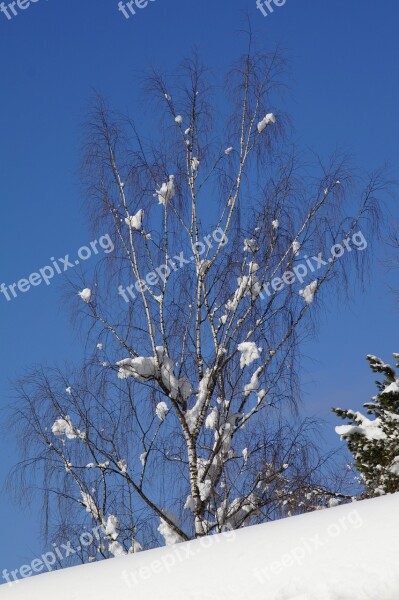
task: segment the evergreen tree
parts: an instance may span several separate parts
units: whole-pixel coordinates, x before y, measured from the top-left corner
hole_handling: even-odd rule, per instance
[[[399,491],[399,380],[397,372],[389,365],[376,356],[368,355],[367,359],[373,372],[382,373],[385,377],[383,382],[376,381],[379,392],[371,401],[364,404],[367,414],[376,418],[370,419],[359,412],[336,408],[332,410],[343,419],[349,419],[350,423],[346,425],[336,427],[336,431],[347,443],[349,449],[355,459],[355,465],[361,475],[366,488],[363,497],[370,497]],[[393,354],[397,367],[399,367],[399,354]]]

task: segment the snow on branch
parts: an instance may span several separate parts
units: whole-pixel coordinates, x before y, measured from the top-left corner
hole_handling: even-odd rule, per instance
[[[274,114],[273,113],[269,113],[258,123],[257,128],[259,133],[263,132],[263,131],[268,125],[277,123],[276,122],[276,118]]]
[[[208,393],[208,387],[211,376],[211,370],[208,368],[199,384],[199,387],[197,396],[197,400],[193,408],[187,411],[186,416],[186,422],[191,433],[193,433],[197,425],[205,403],[207,399]]]
[[[68,439],[86,439],[86,434],[75,428],[69,416],[65,416],[65,418],[60,418],[56,420],[52,426],[52,433],[56,436],[60,437],[64,436]]]
[[[164,182],[154,195],[154,197],[158,197],[158,203],[165,206],[174,198],[175,194],[175,186],[174,184],[175,176],[170,174],[168,182]]]
[[[335,429],[336,433],[343,439],[350,437],[356,434],[364,437],[369,440],[384,440],[387,436],[381,427],[382,423],[381,419],[378,418],[373,421],[364,416],[360,412],[348,411],[348,415],[355,421],[356,425],[347,425],[337,426]]]
[[[164,539],[166,545],[168,546],[177,544],[185,541],[171,526],[167,521],[160,517],[160,523],[158,527],[158,531]],[[163,511],[166,517],[173,523],[178,527],[178,520],[176,516],[169,511]]]
[[[256,263],[251,261],[248,266],[250,274],[237,278],[237,287],[232,298],[226,303],[226,309],[232,312],[236,312],[242,299],[247,296],[250,296],[253,301],[260,295],[262,287],[256,274],[259,270],[259,265]]]
[[[307,286],[299,291],[299,294],[304,300],[307,304],[311,304],[313,302],[315,294],[317,290],[318,286],[318,282],[319,281],[315,280],[312,282]]]
[[[102,511],[98,507],[93,497],[88,493],[81,491],[82,503],[85,507],[87,512],[92,516],[92,518],[101,523],[104,521]]]
[[[133,377],[139,381],[143,382],[148,381],[156,381],[161,382],[167,388],[170,398],[177,400],[179,397],[185,400],[192,394],[192,386],[188,379],[184,377],[178,378],[173,374],[174,365],[173,361],[167,356],[166,352],[162,346],[156,347],[157,356],[157,360],[153,357],[140,357],[123,359],[115,364],[119,367],[118,376],[121,380],[129,377]]]
[[[257,347],[257,345],[253,342],[241,342],[237,347],[241,354],[240,361],[240,367],[243,368],[250,365],[251,363],[260,358],[260,353],[262,349]]]
[[[142,229],[142,225],[144,216],[144,211],[145,210],[141,209],[134,215],[129,215],[129,216],[125,218],[125,223],[130,227],[135,230],[139,231]]]

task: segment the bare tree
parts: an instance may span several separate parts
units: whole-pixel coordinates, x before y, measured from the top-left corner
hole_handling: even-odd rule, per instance
[[[284,62],[279,54],[247,53],[227,76],[225,92],[210,86],[208,74],[195,59],[185,63],[172,83],[155,71],[149,79],[145,98],[151,112],[146,125],[113,112],[98,98],[86,128],[84,175],[90,200],[89,213],[95,232],[107,232],[115,250],[100,262],[92,278],[76,288],[88,352],[83,365],[69,372],[43,366],[21,381],[14,421],[23,441],[23,458],[17,471],[19,488],[28,489],[41,473],[45,504],[45,526],[55,526],[49,515],[58,513],[57,530],[79,530],[85,514],[104,527],[106,540],[96,549],[105,557],[159,544],[160,534],[170,544],[310,509],[322,499],[341,496],[339,488],[329,489],[312,422],[299,420],[297,413],[299,344],[312,331],[315,312],[325,288],[330,296],[346,286],[349,273],[362,273],[360,259],[365,256],[351,241],[363,239],[376,222],[377,193],[384,191],[382,174],[373,174],[359,193],[345,157],[336,154],[327,164],[301,161],[286,134],[287,117],[277,109],[284,76]]]
[[[399,266],[399,222],[394,222],[390,229],[386,242],[388,246],[393,249],[393,253],[391,250],[389,253],[389,258],[384,262],[387,269],[387,271],[396,273]],[[399,291],[396,285],[391,285],[389,282],[388,287],[395,297],[397,304],[399,301]]]

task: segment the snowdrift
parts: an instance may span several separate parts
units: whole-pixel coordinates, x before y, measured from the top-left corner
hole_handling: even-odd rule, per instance
[[[195,541],[37,576],[14,584],[0,586],[0,597],[5,600],[108,600],[115,597],[119,600],[376,600],[399,600],[399,494],[384,497],[329,509]]]

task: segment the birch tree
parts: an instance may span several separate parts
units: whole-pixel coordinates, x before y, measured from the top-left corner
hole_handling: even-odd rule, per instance
[[[362,182],[351,177],[348,159],[336,153],[326,163],[317,158],[314,165],[299,155],[289,134],[289,118],[280,107],[286,67],[280,55],[248,53],[231,70],[223,87],[210,85],[211,77],[196,59],[185,62],[174,78],[152,72],[145,88],[146,109],[136,106],[133,118],[113,111],[98,97],[86,123],[83,173],[93,234],[109,234],[114,248],[83,281],[75,281],[72,300],[86,345],[83,361],[68,371],[41,366],[21,381],[14,419],[18,431],[23,433],[23,456],[16,475],[24,490],[41,477],[39,486],[44,493],[44,524],[50,535],[80,530],[86,517],[104,528],[104,541],[83,551],[82,559],[122,554],[164,543],[171,544],[308,510],[347,497],[322,468],[325,461],[318,450],[313,422],[298,418],[300,343],[313,332],[318,306],[347,287],[362,272],[363,244],[376,220],[378,198],[385,185],[379,172]]]

